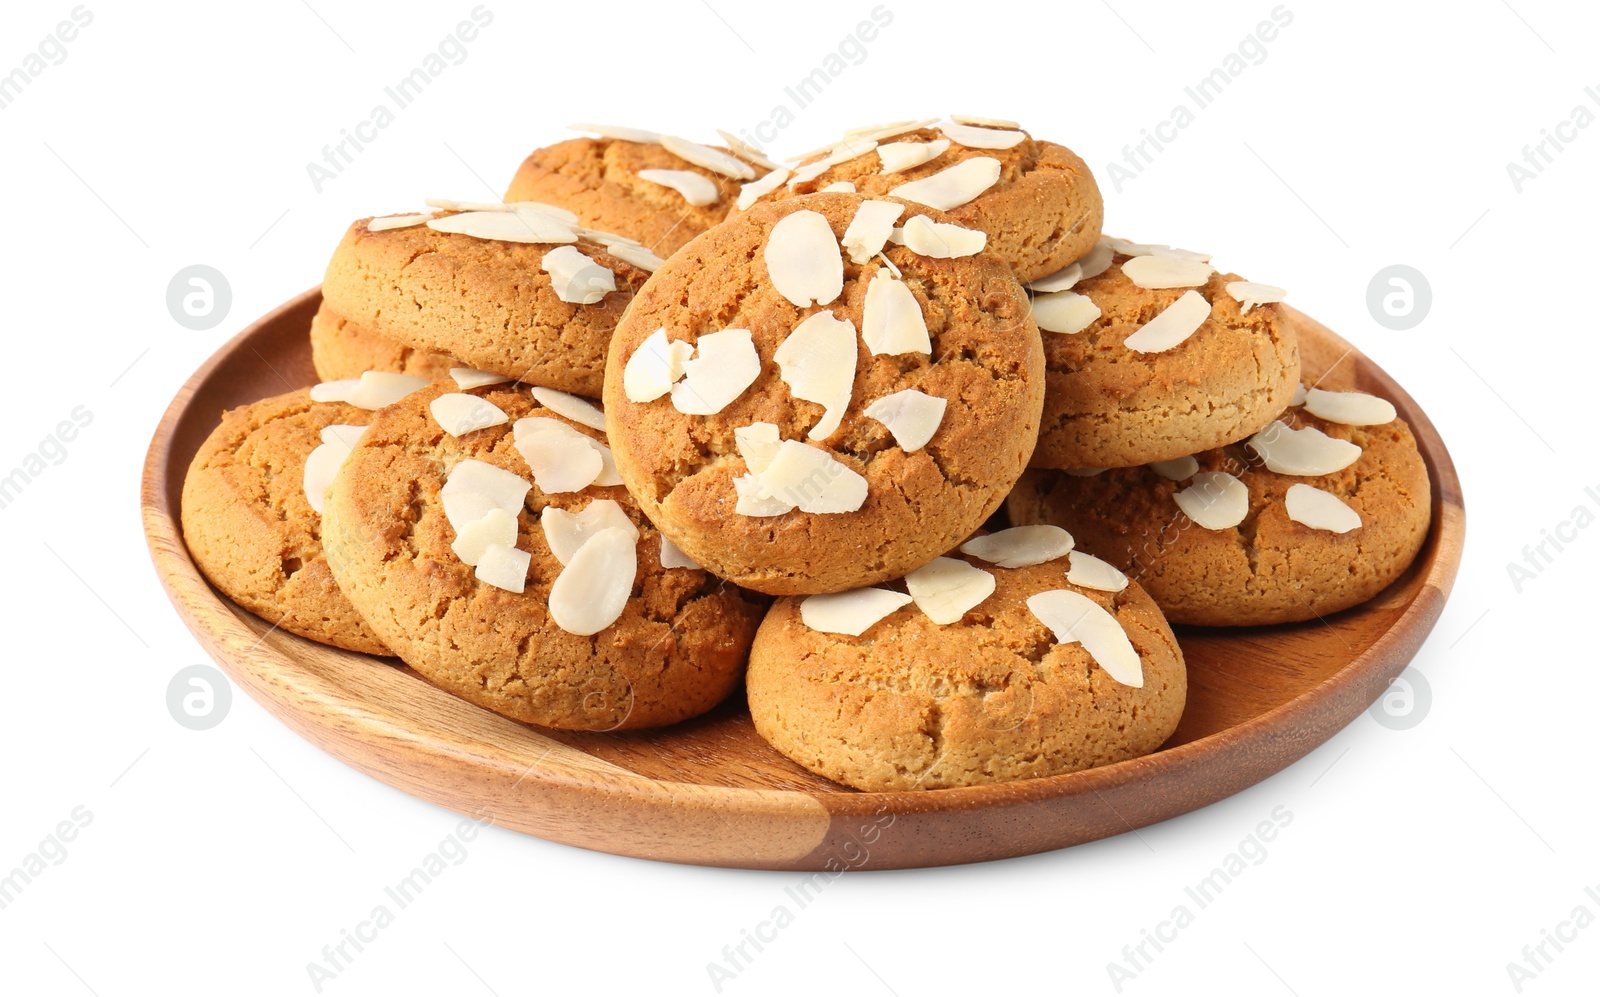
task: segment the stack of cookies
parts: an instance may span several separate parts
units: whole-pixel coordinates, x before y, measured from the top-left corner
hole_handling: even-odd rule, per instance
[[[357,220],[334,251],[309,337],[321,384],[229,412],[196,457],[183,490],[183,524],[194,559],[225,595],[288,631],[354,651],[394,655],[435,685],[527,724],[609,731],[672,724],[711,709],[743,684],[756,731],[799,766],[860,790],[932,789],[1055,775],[1155,751],[1177,728],[1187,689],[1183,655],[1169,623],[1249,627],[1319,617],[1372,597],[1405,569],[1428,529],[1428,478],[1409,432],[1385,399],[1303,385],[1282,290],[1216,271],[1206,254],[1102,236],[1102,196],[1080,157],[1007,121],[955,116],[854,129],[830,146],[780,164],[725,134],[720,147],[627,127],[577,126],[590,135],[533,152],[499,203],[427,200],[428,211]]]

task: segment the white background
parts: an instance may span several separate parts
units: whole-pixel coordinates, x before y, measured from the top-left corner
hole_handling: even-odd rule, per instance
[[[887,0],[894,21],[774,145],[780,155],[822,144],[845,126],[949,111],[1009,117],[1080,152],[1102,176],[1110,232],[1214,251],[1223,267],[1291,289],[1291,302],[1337,329],[1394,374],[1424,406],[1453,450],[1470,508],[1466,559],[1451,602],[1413,666],[1432,690],[1431,710],[1412,730],[1389,730],[1367,715],[1285,772],[1204,812],[1070,851],[963,868],[844,876],[798,916],[723,993],[1116,992],[1107,969],[1278,806],[1293,822],[1123,993],[1516,993],[1506,966],[1581,905],[1600,916],[1600,855],[1594,828],[1595,573],[1600,529],[1587,529],[1518,593],[1505,567],[1583,505],[1600,512],[1594,417],[1597,126],[1588,128],[1518,193],[1505,168],[1600,87],[1593,12],[1550,0],[1469,0],[1453,5],[1288,2],[1294,23],[1138,177],[1115,190],[1104,171],[1270,13],[1272,0],[953,5]],[[225,723],[204,733],[178,727],[163,703],[173,673],[206,659],[168,604],[147,559],[137,511],[137,478],[148,438],[170,396],[205,357],[257,315],[318,282],[327,255],[351,218],[414,208],[423,195],[498,195],[522,156],[575,120],[617,121],[713,140],[713,127],[753,127],[869,13],[873,1],[754,6],[732,1],[521,5],[488,0],[494,23],[320,195],[304,167],[370,111],[474,6],[341,0],[116,5],[90,0],[94,21],[0,116],[7,198],[0,266],[14,374],[5,392],[0,470],[15,466],[80,403],[94,421],[0,516],[7,581],[0,873],[21,860],[78,805],[94,820],[0,916],[0,992],[36,994],[313,994],[306,968],[460,821],[333,762],[239,694]],[[323,991],[336,994],[614,992],[715,993],[705,967],[772,911],[799,876],[670,866],[590,853],[492,829]],[[164,305],[168,279],[194,262],[217,267],[232,285],[232,311],[209,332],[180,328]],[[1432,312],[1411,331],[1384,330],[1366,309],[1368,280],[1393,262],[1417,267],[1432,285]],[[73,4],[8,2],[0,18],[0,74],[20,65]],[[1600,926],[1581,931],[1523,993],[1590,993],[1600,970]]]

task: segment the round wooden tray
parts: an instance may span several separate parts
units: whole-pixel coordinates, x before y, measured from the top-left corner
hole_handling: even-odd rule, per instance
[[[1190,675],[1188,706],[1175,736],[1156,754],[1080,773],[992,786],[903,793],[862,793],[833,784],[790,763],[756,736],[740,693],[706,716],[665,729],[622,733],[567,733],[535,728],[503,718],[444,693],[389,660],[344,652],[277,631],[218,594],[198,572],[182,540],[177,518],[182,480],[193,455],[225,409],[315,382],[306,330],[321,297],[314,289],[287,303],[237,335],[198,370],[169,405],[149,448],[142,482],[143,521],[156,568],[177,610],[203,646],[238,685],[297,732],[336,758],[380,780],[443,807],[547,839],[624,855],[707,865],[807,870],[930,866],[1018,856],[1103,838],[1195,810],[1248,787],[1299,759],[1360,714],[1412,658],[1440,615],[1460,562],[1465,522],[1459,483],[1446,448],[1417,404],[1377,366],[1318,323],[1292,310],[1308,380],[1327,374],[1324,385],[1367,390],[1392,400],[1415,433],[1433,480],[1433,525],[1421,554],[1403,577],[1369,603],[1326,619],[1297,625],[1231,630],[1179,629]]]

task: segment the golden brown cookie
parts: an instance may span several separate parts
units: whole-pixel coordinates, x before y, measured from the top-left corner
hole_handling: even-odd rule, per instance
[[[299,390],[230,410],[199,449],[185,478],[181,504],[181,520],[189,552],[208,579],[233,601],[285,631],[350,650],[382,655],[390,653],[337,587],[323,552],[321,518],[308,501],[302,476],[308,456],[323,443],[322,430],[335,425],[364,426],[374,413],[344,403],[311,401],[307,390]]]
[[[312,362],[319,378],[324,381],[358,378],[362,372],[370,370],[409,374],[431,380],[447,377],[451,368],[468,366],[444,354],[413,348],[363,329],[333,311],[324,302],[313,317],[310,328]]]
[[[1115,469],[1086,477],[1036,469],[1025,474],[1007,502],[1008,515],[1017,524],[1049,523],[1068,529],[1077,539],[1140,582],[1173,622],[1211,626],[1256,625],[1299,621],[1328,615],[1373,597],[1406,571],[1426,537],[1432,514],[1429,475],[1406,423],[1395,417],[1376,425],[1354,426],[1320,419],[1303,408],[1291,408],[1281,418],[1288,431],[1271,426],[1254,440],[1289,444],[1304,428],[1361,449],[1350,465],[1324,474],[1278,474],[1245,442],[1154,467]],[[1310,435],[1293,441],[1330,455],[1322,466],[1278,464],[1300,470],[1329,468],[1354,454],[1344,445],[1329,444]],[[1202,526],[1179,506],[1180,493],[1192,513],[1217,528]],[[1320,498],[1305,487],[1330,494]]]
[[[1034,307],[1045,349],[1047,393],[1040,438],[1032,460],[1033,467],[1086,469],[1131,466],[1180,457],[1240,440],[1263,427],[1287,406],[1300,376],[1297,342],[1277,303],[1240,302],[1228,288],[1246,283],[1236,275],[1213,271],[1206,262],[1182,257],[1149,255],[1148,248],[1117,241],[1114,245],[1140,253],[1137,257],[1113,249],[1107,240],[1079,267],[1093,273],[1065,290],[1034,292]],[[1172,287],[1140,287],[1124,269],[1130,262],[1144,283],[1186,282]],[[1162,346],[1187,329],[1193,331],[1175,345]]]
[[[1086,254],[1100,235],[1104,204],[1093,175],[1082,159],[1064,146],[1035,139],[1020,129],[976,127],[948,121],[910,129],[905,125],[862,130],[845,136],[837,146],[805,157],[787,181],[761,197],[764,202],[815,192],[834,184],[849,183],[862,195],[905,197],[945,211],[951,221],[988,233],[988,250],[1010,264],[1023,282],[1056,272]],[[912,183],[921,184],[912,190],[896,189]]]
[[[606,422],[620,472],[648,517],[691,557],[732,582],[774,595],[837,591],[897,576],[928,561],[983,523],[1024,468],[1033,445],[1042,398],[1040,347],[1023,292],[1002,260],[986,254],[934,259],[905,244],[868,256],[897,220],[910,232],[925,231],[941,251],[983,238],[919,206],[867,201],[852,194],[821,194],[754,207],[700,237],[669,260],[642,289],[614,337],[606,378]],[[903,218],[882,217],[873,237],[842,251],[839,240],[860,217],[885,208]],[[822,304],[796,304],[809,293]]]
[[[662,567],[662,539],[621,487],[594,485],[554,494],[531,486],[510,520],[516,548],[527,564],[515,566],[516,593],[481,579],[486,561],[470,566],[454,546],[467,532],[451,525],[443,490],[471,461],[482,462],[529,483],[532,471],[518,443],[518,420],[538,419],[556,438],[602,440],[603,436],[537,405],[526,387],[504,384],[459,393],[452,382],[438,382],[381,411],[343,468],[329,493],[324,533],[343,589],[400,657],[427,680],[469,701],[518,720],[563,729],[604,730],[665,725],[698,714],[717,704],[737,685],[764,602],[696,568]],[[586,564],[587,545],[568,552],[565,566],[552,550],[550,537],[561,519],[598,513],[611,502],[610,517],[624,520],[626,564],[618,574],[588,580],[619,585],[614,620],[589,636],[567,631],[571,619],[552,610],[552,594],[563,574]],[[501,411],[509,421],[453,436],[441,428],[434,403],[443,396],[479,398]],[[579,586],[579,608],[608,599]],[[561,474],[575,459],[558,458],[546,470]]]
[[[527,219],[532,228],[508,232],[519,237],[545,236],[556,241],[530,243],[435,230],[424,223],[372,232],[367,218],[353,224],[335,251],[326,272],[322,293],[329,308],[363,329],[411,347],[455,357],[468,366],[555,389],[595,397],[600,393],[606,350],[613,328],[649,272],[617,256],[618,251],[587,236],[576,236],[568,225],[541,215]],[[515,222],[520,213],[503,212],[443,212],[434,217],[443,224],[468,216],[498,215]],[[546,262],[578,257],[598,268],[579,271],[547,270]]]
[[[1177,728],[1188,688],[1181,649],[1157,606],[1135,583],[1115,593],[1067,582],[1067,557],[1014,569],[1000,568],[977,557],[953,553],[952,558],[993,575],[994,590],[953,623],[937,625],[917,602],[893,610],[858,636],[820,631],[807,623],[808,598],[780,598],[769,611],[752,649],[746,688],[755,729],[778,750],[809,770],[866,792],[933,789],[1057,775],[1135,757],[1156,750]],[[1108,614],[1099,620],[1112,630],[1119,628],[1138,657],[1139,688],[1115,679],[1083,642],[1064,642],[1030,607],[1029,598],[1060,590],[1069,623],[1085,616],[1084,598]],[[904,581],[883,588],[904,593]]]
[[[742,180],[686,161],[658,143],[603,138],[574,138],[533,151],[520,166],[506,191],[505,201],[536,201],[556,205],[576,214],[581,225],[630,237],[662,258],[669,256],[696,236],[722,221],[733,207]],[[675,188],[650,179],[654,171],[684,171],[704,179],[699,185],[715,197],[709,204],[693,204]]]

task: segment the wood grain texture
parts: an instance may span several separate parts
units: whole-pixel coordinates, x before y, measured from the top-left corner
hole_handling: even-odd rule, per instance
[[[906,793],[862,793],[827,782],[779,756],[755,734],[739,692],[711,714],[667,729],[619,733],[555,733],[510,721],[438,691],[401,666],[293,637],[238,609],[209,586],[188,555],[177,524],[182,478],[190,460],[224,409],[314,382],[306,331],[321,297],[312,289],[241,332],[201,367],[173,400],[150,443],[142,485],[143,518],[152,559],[178,612],[211,656],[241,688],[301,735],[358,770],[437,805],[547,839],[623,855],[707,865],[810,870],[931,866],[1024,855],[1118,834],[1197,809],[1246,788],[1296,761],[1361,714],[1413,657],[1441,612],[1460,563],[1465,521],[1459,482],[1443,441],[1417,404],[1377,366],[1321,325],[1293,310],[1308,379],[1324,376],[1323,387],[1363,389],[1391,399],[1412,427],[1433,480],[1433,525],[1422,551],[1408,572],[1371,602],[1317,622],[1237,630],[1179,629],[1190,675],[1189,703],[1175,736],[1153,755],[1089,771],[1004,785]]]

